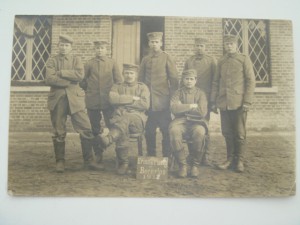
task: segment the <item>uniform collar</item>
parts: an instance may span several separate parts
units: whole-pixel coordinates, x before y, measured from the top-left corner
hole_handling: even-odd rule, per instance
[[[125,85],[130,87],[134,86],[139,82],[136,81],[132,83],[128,83],[124,82]]]
[[[151,57],[155,57],[161,54],[162,52],[161,48],[160,50],[156,52],[152,51],[151,52]]]
[[[234,53],[227,53],[227,57],[230,58],[234,58],[238,56],[240,54],[236,52]]]
[[[59,59],[64,60],[62,59],[69,60],[71,58],[71,54],[63,55],[60,54],[59,57]]]
[[[199,59],[200,60],[204,58],[205,54],[196,54],[195,57],[195,59]]]
[[[195,92],[196,88],[196,87],[191,88],[191,89],[184,87],[184,91],[185,93],[189,93],[190,94]]]
[[[107,57],[105,56],[97,56],[94,58],[98,61],[102,60],[100,61],[106,61]]]

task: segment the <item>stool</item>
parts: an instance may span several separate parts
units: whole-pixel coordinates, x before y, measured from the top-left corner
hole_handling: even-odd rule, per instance
[[[130,134],[129,138],[130,137],[132,139],[133,139],[137,141],[138,153],[139,156],[143,156],[143,148],[142,150],[143,146],[142,148],[143,144],[143,137],[144,133],[136,133],[134,134]]]

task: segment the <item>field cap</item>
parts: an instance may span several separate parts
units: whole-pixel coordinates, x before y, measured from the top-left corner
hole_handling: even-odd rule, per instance
[[[71,43],[72,45],[73,41],[73,38],[68,35],[64,34],[60,34],[62,35],[59,35],[59,42],[62,43]]]
[[[161,32],[150,32],[152,33],[148,33],[147,36],[149,40],[158,39],[162,39],[163,33]]]

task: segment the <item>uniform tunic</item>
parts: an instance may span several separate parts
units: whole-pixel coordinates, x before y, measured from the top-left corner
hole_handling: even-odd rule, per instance
[[[106,57],[95,57],[87,62],[84,67],[85,72],[85,76],[82,82],[80,83],[82,88],[86,91],[86,96],[85,100],[90,121],[94,135],[98,135],[101,131],[100,122],[103,114],[106,126],[110,126],[109,120],[113,111],[113,110],[109,102],[109,92],[111,88],[114,83],[123,83],[123,78],[119,71],[118,67],[116,63],[113,59]]]
[[[220,59],[218,63],[218,72],[216,78],[213,82],[213,88],[211,96],[211,101],[216,103],[216,105],[221,111],[221,121],[222,135],[226,138],[226,142],[230,143],[234,147],[236,142],[244,144],[246,137],[246,126],[247,112],[242,109],[243,104],[251,105],[255,86],[255,77],[253,69],[253,66],[249,57],[242,54],[236,53],[234,54],[227,54]]]
[[[146,85],[142,83],[138,82],[131,84],[126,83],[120,84],[114,84],[110,92],[109,97],[110,102],[114,108],[113,115],[111,121],[112,127],[118,128],[121,132],[120,138],[116,141],[116,147],[128,147],[129,142],[129,133],[139,133],[143,132],[145,125],[146,117],[145,112],[149,109],[150,101],[150,94],[148,89]],[[141,98],[138,100],[133,100],[133,96],[137,96]]]
[[[80,58],[71,54],[69,55],[59,55],[52,57],[47,61],[46,68],[46,74],[45,83],[51,87],[48,97],[48,108],[50,111],[52,124],[54,129],[54,137],[60,141],[64,140],[66,133],[66,124],[67,115],[71,115],[71,120],[74,128],[84,138],[92,139],[93,137],[90,124],[87,115],[84,111],[85,107],[85,101],[84,103],[85,93],[79,86],[79,82],[84,78],[83,65]]]
[[[171,112],[175,115],[175,119],[171,123],[169,129],[170,137],[170,141],[171,147],[173,151],[179,151],[183,149],[183,145],[182,140],[183,136],[194,142],[198,144],[198,149],[201,149],[201,144],[205,134],[207,126],[204,120],[202,124],[200,124],[195,121],[190,121],[187,116],[188,114],[204,118],[207,113],[207,101],[205,93],[200,89],[195,87],[190,89],[184,87],[176,91],[176,92],[172,98],[171,103]],[[194,109],[190,109],[190,104],[196,104],[199,106]]]
[[[148,113],[148,118],[146,123],[145,134],[147,145],[147,151],[149,156],[156,156],[156,130],[158,126],[162,133],[162,148],[163,156],[169,156],[169,148],[170,150],[168,128],[171,121],[171,115],[169,109],[170,103],[170,99],[173,94],[178,88],[178,77],[175,63],[171,57],[166,53],[160,50],[160,51],[153,53],[153,52],[143,58],[140,67],[139,77],[140,81],[145,83],[148,87],[150,91],[150,109]]]
[[[214,57],[204,54],[202,55],[195,55],[190,57],[185,63],[184,70],[191,69],[195,69],[197,72],[197,79],[196,86],[205,92],[208,102],[210,98],[210,97],[213,78],[215,75],[217,71],[217,63]]]

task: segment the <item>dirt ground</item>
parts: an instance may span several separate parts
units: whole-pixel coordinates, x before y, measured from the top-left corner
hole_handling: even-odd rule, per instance
[[[10,133],[9,142],[9,158],[8,191],[11,195],[34,196],[88,196],[111,197],[182,197],[186,198],[195,197],[262,197],[295,195],[295,138],[294,133],[277,133],[273,132],[267,133],[258,132],[248,133],[248,147],[245,157],[245,173],[239,173],[229,170],[223,171],[210,167],[200,167],[200,176],[196,179],[188,178],[179,180],[175,175],[177,171],[170,171],[167,180],[137,180],[135,176],[137,149],[137,143],[131,142],[130,163],[131,169],[128,175],[122,176],[117,175],[115,169],[115,157],[114,146],[111,146],[104,154],[106,171],[92,171],[84,170],[78,134],[68,134],[66,145],[66,171],[61,174],[55,173],[55,161],[50,133],[27,133]],[[210,157],[213,163],[222,163],[226,157],[224,138],[218,133],[211,133],[211,152]],[[158,143],[161,137],[158,133]]]

